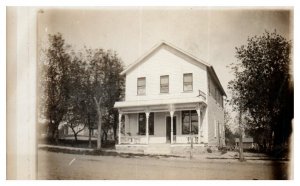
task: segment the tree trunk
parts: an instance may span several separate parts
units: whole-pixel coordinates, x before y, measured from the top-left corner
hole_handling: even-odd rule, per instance
[[[54,126],[52,126],[50,127],[51,133],[51,140],[52,142],[55,141],[55,135],[56,131]],[[54,124],[53,123],[53,125],[54,125]]]
[[[96,107],[98,118],[98,128],[97,143],[97,149],[101,149],[101,138],[102,124],[101,119],[102,121],[101,109],[100,105],[101,101],[101,97],[99,100],[99,102],[96,98],[95,96],[94,98],[94,102],[95,100]]]
[[[101,149],[101,130],[102,132],[101,128],[102,130],[102,125],[101,121],[102,117],[101,119],[101,113],[99,110],[98,117],[98,129],[97,144],[97,149]]]
[[[55,130],[55,143],[58,144],[59,138],[59,133],[58,126],[57,124],[54,130]]]
[[[96,107],[98,118],[98,129],[97,144],[97,149],[101,149],[101,139],[102,123],[102,118],[101,107],[100,102],[101,104],[101,96],[98,101],[96,97],[94,97],[94,99]]]
[[[118,126],[118,122],[117,124],[114,124],[113,129],[114,141],[117,142],[118,141],[117,132],[117,127],[115,126]],[[115,117],[117,117],[116,115]]]
[[[89,137],[88,141],[89,139],[89,143],[88,147],[91,148],[92,148],[91,137],[92,129],[90,120],[90,116],[88,113],[88,127],[89,133]]]
[[[242,122],[241,111],[239,111],[239,134],[240,132],[239,141],[239,159],[240,161],[244,161],[243,147],[242,134]]]
[[[107,143],[107,139],[108,135],[106,130],[103,130],[103,133],[104,137],[103,135],[104,139],[103,137],[105,143],[106,141]]]
[[[76,144],[78,140],[77,137],[77,133],[74,133],[75,142]]]
[[[89,148],[92,148],[91,137],[91,132],[92,130],[89,126]]]

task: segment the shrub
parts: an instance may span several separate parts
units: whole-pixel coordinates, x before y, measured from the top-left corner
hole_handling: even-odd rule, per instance
[[[208,149],[207,147],[207,152],[210,153],[212,153],[212,151],[210,147]]]

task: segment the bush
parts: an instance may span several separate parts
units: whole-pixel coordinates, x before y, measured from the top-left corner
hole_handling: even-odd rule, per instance
[[[211,148],[207,148],[207,152],[209,153],[213,153],[212,152]]]
[[[222,152],[221,153],[222,155],[226,153],[227,153],[227,148],[225,147],[219,147],[218,150]]]

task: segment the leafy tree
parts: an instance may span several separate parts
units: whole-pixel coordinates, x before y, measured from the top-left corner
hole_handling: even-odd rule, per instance
[[[232,94],[231,104],[233,105],[235,110],[247,114],[247,120],[246,130],[253,135],[264,150],[269,150],[286,145],[291,132],[291,121],[293,117],[293,85],[289,71],[291,47],[291,42],[287,40],[275,32],[271,33],[266,31],[262,36],[255,36],[247,39],[249,44],[236,48],[236,56],[239,62],[238,64],[232,64],[231,67],[235,75],[235,79],[229,82],[228,88],[231,90]]]
[[[89,49],[85,48],[83,52],[79,53],[78,58],[84,66],[84,72],[82,72],[81,82],[83,92],[81,93],[85,96],[82,96],[85,109],[81,111],[82,115],[85,119],[89,130],[89,145],[91,148],[91,132],[96,126],[98,129],[97,148],[100,149],[102,140],[106,140],[108,131],[112,129],[116,135],[118,119],[118,112],[113,108],[115,101],[119,100],[124,86],[124,79],[120,76],[120,72],[124,69],[121,61],[118,57],[116,53],[109,50],[108,51],[101,49]],[[114,134],[115,140],[116,136]]]
[[[226,103],[225,105],[224,114],[224,118],[225,134],[225,142],[227,146],[231,146],[231,147],[235,145],[235,138],[237,137],[232,131],[231,127],[232,119],[228,111],[227,107],[228,107]]]
[[[46,117],[49,121],[49,127],[53,138],[58,139],[58,126],[63,120],[72,129],[76,142],[78,133],[86,127],[89,127],[89,145],[91,148],[91,132],[97,125],[98,133],[97,148],[101,148],[102,133],[105,135],[104,140],[107,139],[107,132],[113,128],[115,140],[118,123],[118,114],[117,110],[113,108],[115,101],[120,100],[124,87],[124,78],[119,75],[123,69],[123,65],[116,53],[110,50],[96,49],[94,50],[85,48],[83,52],[76,53],[70,50],[70,47],[66,45],[60,33],[53,35],[49,35],[49,45],[45,52],[45,58],[41,59],[43,63],[42,69],[43,75],[39,86],[45,91],[39,104],[44,103],[43,109]],[[76,130],[80,125],[81,129]]]
[[[43,89],[44,91],[41,96],[41,101],[44,105],[43,113],[49,122],[48,125],[48,136],[52,139],[58,140],[58,127],[60,123],[63,119],[64,115],[67,111],[67,104],[69,97],[70,92],[67,85],[67,81],[68,77],[67,72],[67,65],[70,61],[70,56],[68,52],[70,47],[66,44],[60,33],[52,35],[49,35],[49,45],[45,52],[45,57],[42,61],[42,66],[41,85],[44,85]]]
[[[69,92],[69,98],[67,104],[68,109],[63,118],[66,123],[67,121],[67,126],[72,129],[74,135],[75,141],[76,143],[77,141],[77,135],[82,131],[83,131],[88,124],[88,119],[86,116],[87,112],[86,97],[86,93],[84,84],[85,84],[84,80],[85,70],[85,65],[72,51],[72,57],[71,61],[66,65],[68,66],[67,73],[67,84]]]
[[[116,53],[111,51],[110,50],[106,51],[102,49],[97,49],[95,50],[89,50],[88,64],[86,72],[88,73],[89,77],[88,86],[90,87],[89,90],[91,90],[88,101],[93,107],[97,114],[97,120],[96,118],[98,129],[97,148],[101,149],[102,133],[107,135],[108,130],[112,128],[114,132],[114,136],[116,140],[116,135],[118,120],[117,111],[113,108],[115,101],[121,99],[121,94],[123,90],[124,86],[124,78],[120,76],[120,72],[124,69],[121,61],[118,57]]]

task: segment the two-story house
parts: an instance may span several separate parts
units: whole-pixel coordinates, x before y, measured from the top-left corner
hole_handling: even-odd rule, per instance
[[[180,146],[188,146],[193,141],[194,146],[221,146],[225,144],[223,98],[226,94],[212,66],[205,62],[166,42],[161,42],[140,58],[121,73],[126,76],[125,97],[125,101],[116,102],[114,107],[119,110],[119,121],[118,144],[115,148],[120,149],[126,147],[133,149],[134,147],[147,149],[147,147],[159,144],[168,144],[173,147]]]

